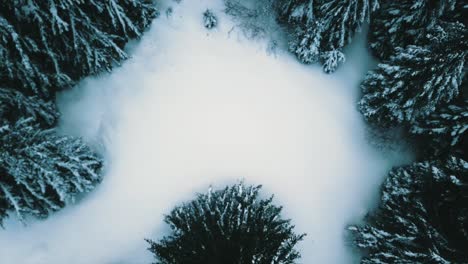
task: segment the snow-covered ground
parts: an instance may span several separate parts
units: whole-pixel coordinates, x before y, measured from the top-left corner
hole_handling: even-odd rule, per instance
[[[168,233],[163,218],[174,206],[193,197],[195,192],[205,191],[211,183],[218,188],[242,178],[249,184],[263,184],[264,195],[275,194],[276,203],[284,206],[284,217],[292,219],[298,232],[307,232],[307,237],[299,246],[303,256],[301,263],[351,263],[354,258],[344,239],[344,227],[363,216],[378,191],[378,186],[386,171],[396,160],[372,150],[366,142],[363,123],[355,105],[358,95],[358,84],[368,66],[368,57],[362,40],[355,43],[348,52],[348,62],[334,75],[325,75],[318,66],[303,66],[285,51],[279,50],[274,54],[268,54],[266,41],[245,39],[230,18],[222,14],[222,2],[210,0],[188,0],[178,4],[171,0],[174,10],[170,18],[163,12],[140,42],[129,48],[133,58],[110,74],[87,79],[72,90],[60,96],[59,104],[63,113],[61,127],[65,133],[83,136],[92,143],[103,143],[107,166],[103,183],[76,205],[70,206],[44,221],[32,221],[25,227],[10,219],[0,234],[0,263],[80,264],[105,263],[150,263],[152,258],[143,239],[149,237],[156,239]],[[208,6],[219,16],[219,27],[209,31],[203,27],[202,14]]]

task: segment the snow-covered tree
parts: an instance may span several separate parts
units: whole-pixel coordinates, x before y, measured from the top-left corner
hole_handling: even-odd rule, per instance
[[[45,217],[51,212],[60,209],[68,202],[72,202],[77,195],[92,190],[100,180],[99,171],[102,166],[102,160],[88,147],[79,139],[60,135],[54,130],[41,130],[37,124],[31,119],[21,119],[13,124],[4,123],[0,128],[0,223],[12,210],[21,221],[28,215],[40,217]]]
[[[0,220],[7,216],[10,210],[15,211],[21,220],[26,215],[45,217],[52,211],[57,210],[79,194],[91,190],[100,180],[99,172],[102,165],[101,159],[79,139],[60,135],[50,128],[55,125],[58,114],[54,102],[56,91],[70,87],[83,77],[109,70],[127,56],[123,49],[124,45],[132,38],[138,38],[157,14],[154,4],[151,0],[96,0],[92,1],[50,0],[12,0],[0,2]]]
[[[121,0],[89,1],[52,0],[48,1],[36,0],[0,1],[0,69],[0,82],[2,86],[17,89],[28,95],[38,95],[45,98],[52,98],[56,90],[69,87],[82,77],[100,72],[104,70],[110,70],[113,65],[127,57],[122,48],[129,39],[140,36],[143,29],[149,25],[156,12],[150,0]]]
[[[276,21],[276,16],[274,6],[276,0],[224,0],[225,8],[225,13],[232,17],[236,23],[236,27],[242,30],[245,36],[252,39],[257,38],[263,38],[272,41],[276,41],[277,36],[279,29],[278,25]]]
[[[379,8],[378,0],[338,0],[296,1],[292,1],[280,1],[279,8],[279,16],[294,31],[290,46],[290,50],[297,55],[302,62],[307,63],[315,62],[315,54],[320,53],[321,60],[324,65],[324,71],[328,73],[334,72],[342,61],[346,60],[343,53],[343,48],[350,43],[356,31],[360,30],[364,23],[369,22],[372,12]]]
[[[412,124],[410,132],[418,137],[422,139],[425,148],[428,148],[433,155],[442,155],[448,152],[456,153],[465,159],[468,159],[466,151],[468,148],[468,101],[466,100],[458,104],[453,104],[440,109],[440,110],[425,118],[419,118]]]
[[[205,28],[210,29],[211,29],[217,26],[218,21],[216,17],[212,11],[208,9],[203,13],[203,21]]]
[[[378,9],[379,5],[377,0],[318,0],[315,6],[317,10],[316,14],[326,29],[322,35],[322,44],[324,51],[339,49],[341,49],[350,43],[355,32],[361,29],[364,23],[369,22],[371,15],[371,13]]]
[[[355,245],[362,250],[364,257],[360,262],[364,264],[387,263],[413,263],[417,264],[436,263],[444,264],[453,263],[468,263],[468,202],[468,163],[464,160],[451,156],[447,160],[415,163],[411,165],[394,169],[390,172],[382,188],[381,201],[379,208],[367,217],[364,225],[349,227],[355,241]]]
[[[165,218],[172,230],[172,235],[163,238],[160,242],[148,241],[150,245],[149,250],[154,253],[159,263],[175,264],[180,263],[190,264],[221,263],[246,263],[265,264],[276,263],[280,264],[293,263],[301,256],[293,247],[305,236],[295,234],[289,220],[282,219],[281,214],[282,207],[274,206],[271,199],[259,199],[259,192],[261,186],[248,186],[240,183],[218,191],[209,190],[207,194],[199,194],[196,199],[189,203],[177,207]]]
[[[318,21],[313,21],[308,24],[308,26],[302,27],[300,26],[296,27],[295,31],[291,40],[289,44],[289,50],[296,55],[299,60],[306,64],[318,62],[320,60],[321,52],[320,48],[321,42],[321,34],[324,29],[321,23],[316,22]]]
[[[279,18],[284,21],[290,23],[307,25],[315,21],[314,10],[314,0],[278,0],[277,6]]]
[[[368,121],[386,127],[405,122],[413,122],[415,118],[428,116],[438,108],[444,106],[461,95],[461,86],[465,73],[465,63],[468,51],[467,46],[466,29],[462,24],[457,24],[459,30],[455,32],[459,34],[456,38],[452,38],[452,33],[437,41],[433,40],[433,44],[425,47],[421,46],[409,45],[405,48],[396,48],[394,54],[387,60],[378,65],[377,69],[368,73],[361,86],[364,95],[359,104],[360,110]]]
[[[369,39],[370,48],[375,56],[381,59],[389,58],[397,47],[404,48],[409,45],[421,45],[425,41],[425,37],[428,31],[435,25],[439,23],[440,19],[451,21],[455,19],[461,22],[464,22],[456,17],[463,19],[462,12],[467,9],[463,5],[464,0],[446,0],[442,1],[422,0],[401,0],[399,1],[385,0],[381,2],[381,7],[375,14],[370,24]]]
[[[339,65],[345,61],[345,56],[341,51],[337,50],[330,50],[332,51],[327,51],[322,53],[323,69],[325,73],[331,73],[333,72],[337,69]]]
[[[55,124],[55,122],[58,117],[58,113],[54,102],[41,100],[38,96],[25,96],[20,92],[13,89],[0,88],[0,125],[4,122],[10,122],[14,123],[19,117],[24,116],[32,117],[40,123],[44,127],[49,127]]]

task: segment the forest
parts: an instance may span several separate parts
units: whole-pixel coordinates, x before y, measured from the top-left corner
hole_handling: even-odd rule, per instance
[[[0,2],[0,226],[0,263],[64,263],[48,256],[28,259],[9,255],[6,241],[13,241],[16,229],[26,230],[36,223],[55,223],[51,219],[70,214],[113,185],[107,175],[117,171],[126,175],[117,180],[135,187],[135,192],[113,194],[116,208],[126,203],[147,211],[160,202],[140,193],[170,193],[157,198],[167,202],[161,206],[164,213],[145,218],[144,225],[153,226],[152,232],[127,230],[154,263],[279,263],[341,263],[468,263],[468,93],[466,67],[468,49],[467,22],[468,4],[464,1],[390,0],[155,0],[13,0]],[[177,181],[169,183],[172,174],[162,175],[154,170],[151,163],[190,169],[199,160],[172,145],[170,137],[147,143],[159,133],[178,134],[185,130],[197,131],[190,138],[199,149],[217,152],[210,144],[241,153],[260,140],[248,134],[245,141],[230,136],[246,133],[263,133],[261,118],[231,127],[227,120],[247,120],[258,111],[237,104],[233,98],[260,97],[268,93],[300,105],[305,97],[312,96],[319,106],[304,106],[305,119],[322,127],[332,115],[325,111],[357,112],[349,121],[363,126],[350,133],[366,139],[358,142],[338,125],[337,139],[328,139],[326,128],[306,128],[317,133],[308,135],[294,120],[302,110],[272,112],[265,102],[259,116],[282,120],[296,130],[272,131],[272,139],[260,146],[266,163],[251,161],[253,168],[268,166],[268,153],[276,153],[273,144],[281,146],[282,132],[288,140],[297,136],[292,153],[312,146],[319,156],[339,156],[343,147],[354,144],[352,149],[343,150],[350,164],[341,164],[332,159],[305,177],[281,181],[285,188],[303,185],[312,192],[329,192],[339,179],[323,179],[323,188],[309,186],[308,177],[320,177],[321,171],[343,174],[362,163],[381,163],[358,153],[360,160],[347,157],[364,145],[386,160],[392,155],[405,156],[391,148],[400,148],[410,156],[372,170],[371,181],[364,190],[361,214],[353,213],[332,231],[351,257],[322,259],[305,256],[309,246],[321,243],[319,237],[313,244],[305,243],[307,239],[314,240],[314,233],[305,228],[309,219],[298,219],[287,193],[278,193],[267,177],[249,178],[256,170],[236,170],[236,162],[242,163],[242,153],[225,163],[220,152],[211,155],[204,167],[226,168],[229,180],[211,175],[199,183],[196,177],[177,176]],[[339,82],[356,83],[356,93],[345,100],[334,94],[291,90],[299,95],[286,95],[289,86],[298,86],[308,68],[319,86]],[[141,263],[132,257],[120,259],[110,246],[108,254],[116,258],[67,259],[72,263]],[[129,132],[133,139],[126,148],[85,133],[93,129],[114,139]],[[69,125],[74,120],[106,118],[112,121],[113,115],[128,119],[126,126],[118,122],[108,128],[94,122]],[[89,100],[109,108],[109,116],[91,106],[70,110],[79,100]],[[184,104],[188,113],[164,114],[164,105]],[[152,175],[147,182],[131,183],[132,173],[146,172],[149,167]],[[368,60],[352,53],[359,40],[363,39]],[[319,211],[302,203],[296,206],[313,218],[320,218]],[[348,80],[345,73],[361,62],[363,74]],[[221,93],[213,87],[226,87],[211,109],[206,98]],[[140,218],[137,209],[108,217]],[[172,129],[173,115],[190,124]],[[286,61],[279,69],[267,60],[275,56]],[[106,219],[107,229],[126,229],[126,224],[112,226],[113,219]],[[265,43],[267,55],[258,52],[251,43]],[[239,32],[243,40],[224,40],[233,31]],[[141,89],[152,80],[161,90]],[[342,181],[352,189],[358,176]],[[190,115],[197,105],[206,116]],[[170,56],[178,54],[194,58],[194,62]],[[234,66],[219,56],[230,53]],[[160,60],[160,64],[145,63],[144,57]],[[219,123],[219,130],[209,133],[212,123]],[[135,169],[122,169],[125,162],[130,162]],[[329,196],[340,199],[341,188]],[[179,30],[176,37],[164,39],[174,30]],[[171,164],[171,154],[183,162]],[[135,74],[129,82],[118,78]],[[113,90],[119,83],[132,86]],[[46,246],[45,255],[57,253]],[[228,78],[243,80],[228,85]],[[76,96],[76,90],[87,91],[86,95]],[[186,97],[195,96],[193,107]],[[272,110],[281,107],[272,100]],[[151,118],[161,120],[147,126]],[[24,236],[35,240],[36,234]],[[74,254],[88,254],[79,249]],[[169,88],[181,90],[172,94]],[[116,152],[128,152],[124,157]]]

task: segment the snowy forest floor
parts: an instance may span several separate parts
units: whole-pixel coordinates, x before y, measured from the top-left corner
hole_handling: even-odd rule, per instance
[[[102,148],[107,161],[104,182],[77,204],[68,207],[44,221],[30,221],[25,227],[12,218],[0,234],[0,256],[8,256],[4,263],[148,263],[152,261],[144,238],[160,238],[169,231],[162,218],[176,205],[193,198],[195,193],[207,190],[211,183],[215,188],[244,179],[247,184],[262,184],[264,195],[275,195],[275,203],[284,206],[284,217],[292,219],[298,233],[305,232],[308,237],[298,246],[303,256],[300,263],[350,263],[355,258],[344,237],[345,226],[360,219],[377,199],[378,186],[389,168],[405,159],[405,155],[378,152],[367,144],[364,124],[355,106],[359,95],[358,84],[369,66],[369,59],[362,37],[358,38],[347,52],[348,61],[334,74],[326,76],[318,66],[304,66],[286,51],[278,49],[273,53],[268,52],[268,41],[246,39],[228,16],[222,13],[221,1],[190,1],[173,4],[173,13],[169,17],[162,11],[142,40],[127,47],[132,58],[108,75],[84,79],[81,84],[58,97],[62,115],[60,127],[64,133],[83,136],[86,140]],[[219,17],[219,26],[211,31],[203,27],[202,14],[208,7]]]

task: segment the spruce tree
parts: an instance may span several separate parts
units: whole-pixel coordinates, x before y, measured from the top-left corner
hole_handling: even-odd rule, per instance
[[[461,88],[465,73],[465,66],[468,50],[467,28],[461,23],[445,23],[433,29],[432,34],[427,35],[429,44],[423,46],[409,45],[404,48],[398,47],[390,58],[380,63],[376,69],[368,73],[361,85],[363,96],[359,104],[360,109],[367,121],[384,127],[388,127],[403,124],[411,124],[417,118],[424,118],[435,112],[439,108],[444,106],[461,97]]]
[[[50,213],[61,208],[68,202],[73,201],[78,194],[91,191],[100,180],[99,171],[102,166],[102,160],[79,139],[60,135],[54,130],[41,130],[33,119],[21,119],[14,124],[3,124],[0,129],[0,222],[9,215],[9,210],[14,211],[19,219],[23,220],[26,215],[45,217]]]
[[[205,28],[210,29],[211,29],[217,26],[218,22],[218,20],[214,14],[211,10],[207,9],[203,14],[203,23]]]
[[[322,24],[317,21],[309,22],[307,27],[298,26],[295,28],[294,37],[290,42],[289,47],[290,51],[293,52],[300,61],[307,64],[319,62],[322,54],[321,49],[321,34],[324,29]]]
[[[322,59],[324,66],[324,71],[328,73],[332,72],[336,70],[340,62],[344,61],[343,48],[350,43],[356,31],[360,31],[364,23],[369,22],[372,13],[378,8],[378,4],[377,0],[318,0],[315,6],[317,9],[317,15],[324,27],[321,39],[323,52]]]
[[[279,5],[279,13],[280,19],[288,25],[293,31],[290,49],[303,63],[311,63],[320,60],[326,73],[334,72],[345,59],[343,52],[343,48],[350,43],[356,31],[360,30],[365,22],[369,22],[371,15],[379,6],[377,0],[321,0],[311,1],[285,1]]]
[[[379,208],[367,216],[363,225],[350,227],[356,246],[361,249],[364,256],[360,263],[468,263],[468,206],[468,166],[465,150],[467,146],[468,108],[466,97],[466,65],[468,42],[466,25],[461,14],[467,9],[459,0],[440,1],[418,0],[414,1],[384,1],[371,22],[369,42],[374,55],[383,60],[376,69],[368,73],[361,85],[363,96],[359,103],[359,108],[366,120],[377,128],[403,127],[415,141],[415,152],[419,159],[427,160],[391,170],[383,185]]]
[[[465,160],[451,156],[446,159],[438,161],[422,162],[403,167],[392,169],[382,187],[381,202],[379,208],[368,216],[364,225],[350,227],[356,246],[363,252],[364,257],[360,262],[364,264],[385,263],[468,263],[468,202],[468,164]]]
[[[156,13],[152,4],[147,0],[76,1],[60,0],[43,1],[39,0],[15,0],[13,1],[1,1],[0,6],[0,73],[0,82],[3,87],[10,87],[21,91],[27,95],[37,95],[47,98],[51,98],[56,90],[67,88],[71,86],[82,77],[108,70],[127,56],[123,50],[124,44],[130,39],[140,36],[143,29],[147,27]]]
[[[300,255],[294,248],[297,243],[303,239],[304,235],[296,235],[293,231],[294,226],[290,225],[290,220],[284,220],[281,216],[282,208],[272,204],[272,197],[265,199],[260,199],[259,194],[261,186],[245,186],[242,182],[218,191],[209,190],[207,194],[198,194],[196,199],[191,202],[175,208],[165,219],[172,229],[172,234],[157,242],[147,240],[150,245],[149,250],[154,253],[158,263],[176,264],[181,263],[189,264],[242,263],[268,264],[273,263],[283,264],[292,263],[299,259]]]
[[[22,93],[14,89],[2,88],[0,86],[0,125],[4,122],[9,122],[14,123],[20,117],[24,116],[31,117],[43,127],[50,127],[54,125],[59,115],[54,102],[42,99],[38,96],[26,96]]]
[[[409,45],[422,45],[428,32],[433,26],[438,24],[442,20],[463,22],[463,20],[458,20],[466,7],[462,7],[463,0],[446,0],[442,1],[422,0],[405,0],[397,1],[385,0],[380,5],[381,7],[375,14],[370,24],[369,39],[369,45],[374,55],[380,59],[387,59],[394,54],[396,48],[405,48]]]
[[[427,155],[434,156],[446,155],[448,153],[455,153],[468,161],[467,151],[468,147],[468,101],[466,100],[458,104],[452,104],[442,108],[426,118],[420,118],[416,120],[412,126],[410,131],[421,143]]]
[[[279,0],[277,5],[278,13],[279,18],[284,22],[287,22],[293,24],[302,24],[306,25],[310,23],[315,21],[314,8],[314,0]]]
[[[247,0],[224,0],[225,7],[224,12],[231,17],[236,24],[235,26],[242,30],[245,36],[251,39],[262,38],[271,41],[274,47],[276,39],[275,33],[276,35],[278,28],[274,6],[275,6],[276,0],[257,0],[253,1]]]
[[[39,0],[0,1],[0,222],[13,210],[22,221],[26,215],[45,217],[51,212],[57,210],[83,193],[91,190],[101,180],[99,175],[102,165],[102,159],[80,139],[57,134],[53,128],[59,115],[55,105],[55,93],[72,86],[83,77],[109,70],[127,57],[123,49],[125,44],[131,39],[139,37],[158,13],[151,0],[116,0],[80,1],[58,0],[43,1]]]

